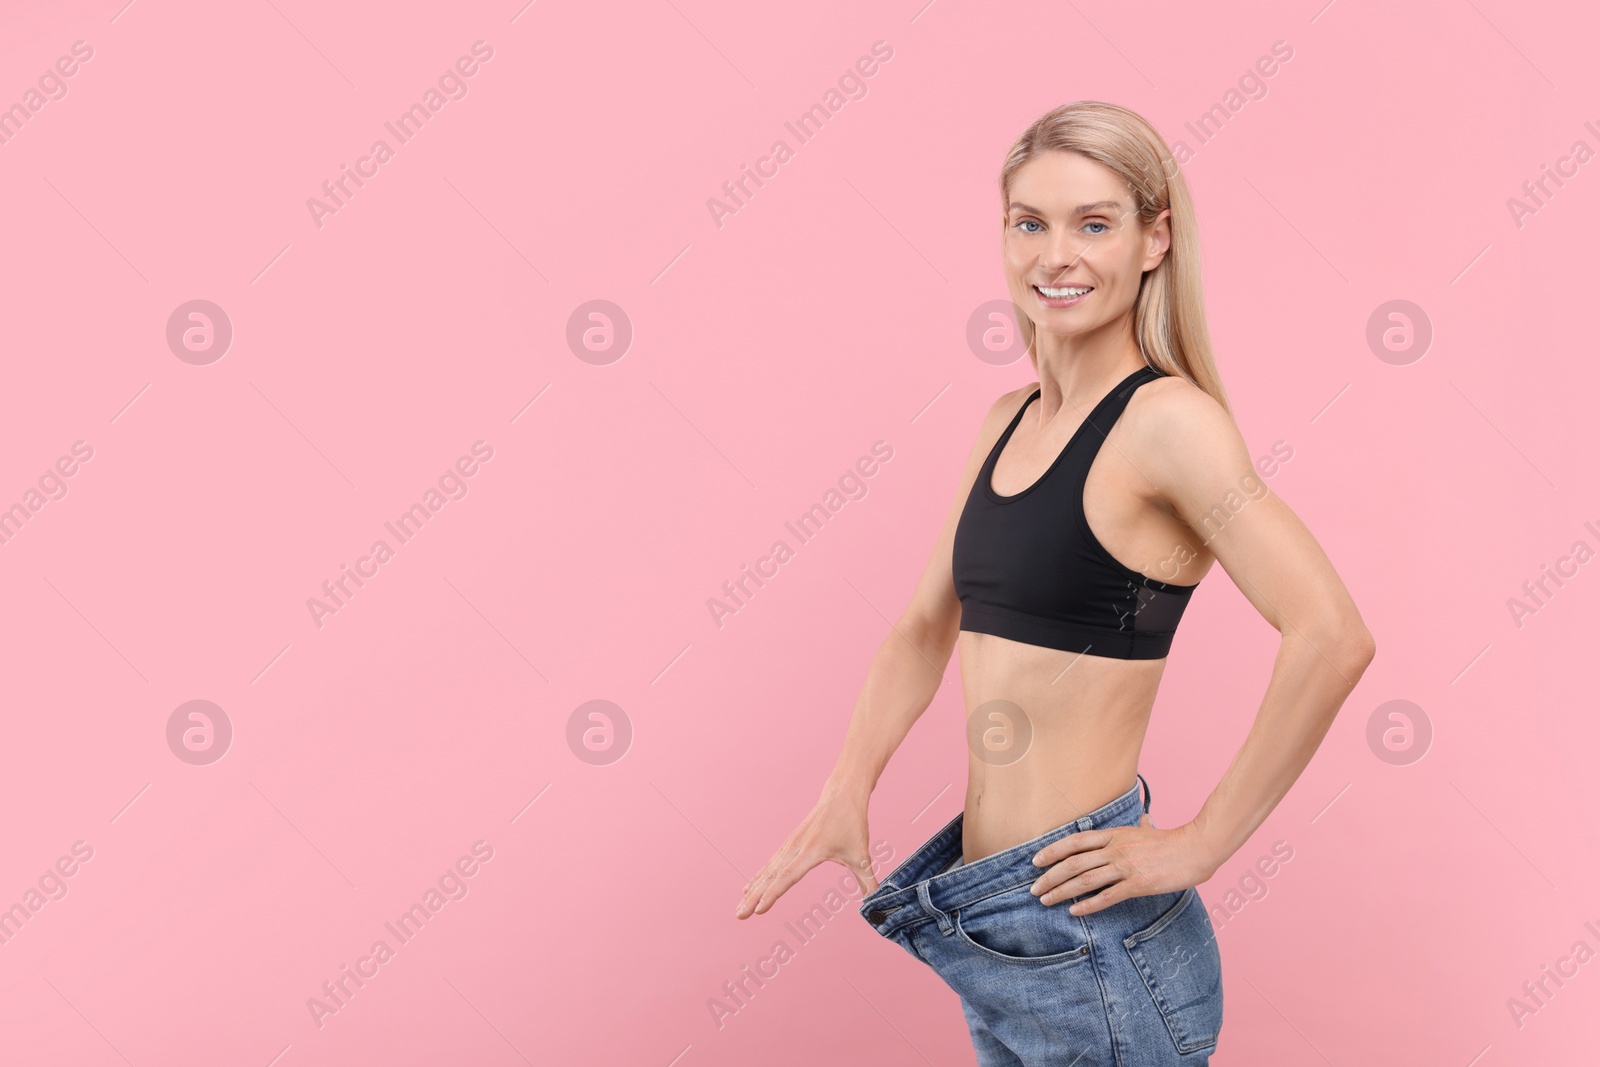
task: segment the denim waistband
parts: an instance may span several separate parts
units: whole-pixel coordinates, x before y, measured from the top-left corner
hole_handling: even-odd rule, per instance
[[[1032,883],[1045,869],[1032,864],[1032,857],[1043,847],[1070,834],[1105,825],[1129,825],[1137,822],[1143,788],[1142,811],[1149,812],[1150,790],[1142,775],[1136,775],[1137,782],[1125,793],[1105,805],[1026,842],[959,867],[946,869],[961,856],[964,812],[958,814],[892,872],[859,905],[858,912],[885,936],[906,924],[932,919],[945,921],[944,914],[990,896]]]

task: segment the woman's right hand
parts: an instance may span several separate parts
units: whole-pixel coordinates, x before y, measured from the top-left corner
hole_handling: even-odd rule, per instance
[[[790,888],[820,862],[830,860],[845,866],[855,875],[864,895],[874,892],[878,883],[872,871],[869,848],[866,796],[825,788],[821,799],[778,851],[745,888],[735,913],[738,920],[766,912]]]

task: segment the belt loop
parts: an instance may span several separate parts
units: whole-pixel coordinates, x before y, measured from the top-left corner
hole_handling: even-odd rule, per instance
[[[1143,787],[1143,809],[1145,813],[1149,813],[1151,801],[1151,792],[1147,782],[1142,775],[1136,772],[1136,776]]]
[[[953,932],[953,925],[948,914],[936,907],[931,901],[927,881],[923,880],[917,884],[917,896],[924,909],[936,919],[941,934],[948,935]]]
[[[1082,832],[1093,828],[1093,820],[1087,815],[1076,820],[1075,824],[1078,831]]]

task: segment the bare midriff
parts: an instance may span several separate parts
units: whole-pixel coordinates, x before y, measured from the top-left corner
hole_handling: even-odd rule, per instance
[[[1126,659],[1093,654],[1059,650],[962,629],[957,644],[966,708],[969,774],[963,821],[964,861],[972,862],[1032,839],[1107,804],[1137,785],[1140,752],[1167,659]],[[1197,585],[1216,559],[1169,507],[1146,498],[1149,482],[1128,458],[1138,454],[1128,436],[1126,414],[1112,429],[1090,465],[1082,492],[1085,519],[1093,536],[1114,559],[1150,580]],[[1070,438],[1066,425],[1041,436],[1036,423],[1025,417],[998,458],[990,484],[996,493],[1008,497],[1049,476],[1050,465]],[[1137,392],[1128,408],[1131,414],[1142,400]]]
[[[957,643],[966,708],[969,775],[964,809],[963,856],[968,863],[1021,844],[1109,803],[1136,785],[1139,755],[1166,660],[1125,660],[1063,651],[1020,643],[989,634],[961,631]]]

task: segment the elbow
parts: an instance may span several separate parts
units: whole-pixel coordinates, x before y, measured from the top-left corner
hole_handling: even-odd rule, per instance
[[[1368,628],[1358,620],[1346,625],[1339,630],[1336,644],[1341,664],[1352,678],[1359,678],[1374,659],[1376,651],[1375,639]]]
[[[1375,657],[1376,645],[1374,637],[1366,627],[1362,626],[1357,633],[1358,643],[1356,647],[1357,663],[1363,672]]]
[[[953,654],[959,633],[959,614],[951,618],[939,616],[923,616],[907,612],[901,616],[892,631],[904,641],[917,648],[929,662],[947,664]]]
[[[1310,640],[1339,670],[1353,681],[1363,673],[1374,658],[1376,651],[1375,637],[1358,617],[1333,620],[1317,629],[1314,635],[1308,635]]]

